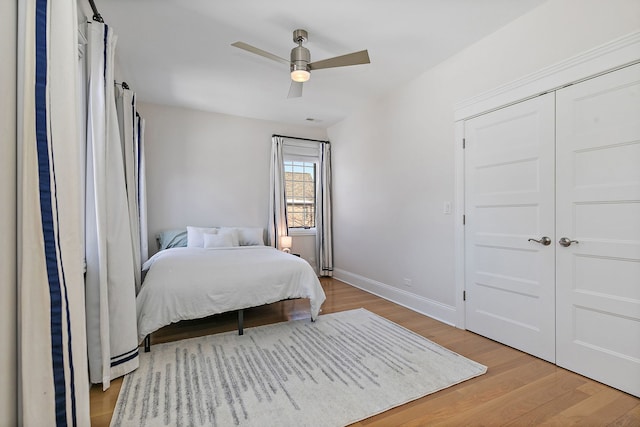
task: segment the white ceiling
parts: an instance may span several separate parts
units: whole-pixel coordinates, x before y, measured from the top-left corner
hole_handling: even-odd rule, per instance
[[[95,0],[105,22],[118,34],[117,61],[122,74],[142,101],[295,124],[326,127],[343,119],[369,99],[379,97],[501,27],[539,5],[545,0],[194,0]],[[302,28],[309,32],[308,48],[313,61],[367,49],[372,64],[314,71],[309,82],[305,83],[303,98],[286,99],[291,79],[287,66],[232,47],[231,42],[242,41],[285,58],[293,47],[292,30]]]

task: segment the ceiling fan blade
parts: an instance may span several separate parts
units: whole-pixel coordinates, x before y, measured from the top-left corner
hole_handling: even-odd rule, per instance
[[[288,95],[288,98],[294,98],[301,97],[302,95],[303,87],[303,83],[302,82],[298,82],[292,81]]]
[[[239,41],[231,44],[233,46],[247,51],[281,63],[288,65],[290,65],[290,61],[268,52],[250,45]]]
[[[367,49],[362,51],[356,52],[323,60],[314,62],[308,64],[309,68],[312,70],[327,68],[339,67],[355,65],[364,64],[370,63],[369,55]]]

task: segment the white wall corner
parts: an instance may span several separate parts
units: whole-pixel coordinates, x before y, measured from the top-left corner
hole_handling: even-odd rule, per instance
[[[457,319],[456,308],[397,288],[341,269],[334,269],[334,278],[370,293],[417,312],[454,327]]]

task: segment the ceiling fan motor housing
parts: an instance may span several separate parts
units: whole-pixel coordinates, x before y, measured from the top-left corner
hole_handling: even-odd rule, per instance
[[[301,70],[310,71],[308,65],[310,61],[310,54],[309,50],[301,46],[299,46],[292,49],[290,58],[291,60],[290,71]]]
[[[291,52],[290,59],[291,63],[290,67],[290,71],[301,70],[310,71],[308,65],[310,62],[310,51],[301,45],[308,40],[308,32],[302,29],[298,29],[293,31],[293,41],[299,45],[292,49]]]

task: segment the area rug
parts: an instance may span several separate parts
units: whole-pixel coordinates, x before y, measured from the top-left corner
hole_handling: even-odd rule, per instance
[[[344,426],[485,373],[486,367],[446,349],[394,323],[364,309],[358,309],[319,316],[318,321],[300,320],[246,329],[243,337],[231,332],[152,346],[151,352],[141,354],[139,368],[125,377],[110,426]]]

